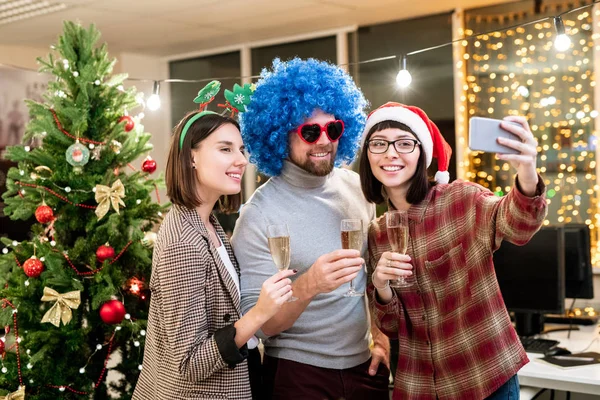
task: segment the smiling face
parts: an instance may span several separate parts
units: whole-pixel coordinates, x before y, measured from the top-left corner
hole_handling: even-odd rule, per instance
[[[244,153],[244,147],[240,132],[234,125],[227,123],[218,128],[192,150],[192,158],[198,183],[198,190],[200,198],[207,201],[215,200],[224,195],[240,194],[242,177],[248,162]]]
[[[394,145],[390,144],[388,148],[384,153],[376,154],[369,150],[368,153],[368,160],[374,177],[387,188],[392,189],[399,188],[408,189],[417,169],[420,154],[421,150],[418,144],[411,153],[399,153]],[[411,133],[397,128],[388,128],[372,134],[368,141],[381,145],[386,141],[389,142],[400,140],[396,146],[409,146],[409,142],[416,140],[415,136]],[[401,139],[409,139],[404,141]]]
[[[322,132],[318,140],[312,144],[308,144],[301,139],[296,130],[289,133],[289,147],[290,145],[289,157],[290,161],[311,174],[319,176],[327,176],[333,169],[339,141],[331,142],[327,135]],[[304,121],[304,123],[311,124],[315,123],[324,126],[329,122],[337,120],[334,116],[323,112],[319,110],[315,110],[311,117]]]

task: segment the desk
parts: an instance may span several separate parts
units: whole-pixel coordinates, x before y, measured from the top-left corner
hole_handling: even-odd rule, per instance
[[[519,383],[523,386],[533,387],[600,395],[600,364],[595,365],[569,368],[561,368],[541,362],[535,361],[535,358],[542,358],[542,354],[527,353],[531,361],[518,372]],[[540,337],[560,341],[559,346],[566,348],[573,353],[578,353],[584,351],[595,351],[600,353],[600,330],[598,326],[579,326],[580,331],[572,331],[569,339],[567,331],[551,332]],[[559,326],[546,324],[545,329]],[[590,347],[591,341],[596,340]],[[564,328],[568,325],[559,325]]]

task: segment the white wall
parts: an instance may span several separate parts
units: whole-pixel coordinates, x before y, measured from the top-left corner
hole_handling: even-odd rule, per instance
[[[49,47],[47,48],[39,48],[16,46],[0,45],[0,64],[5,64],[25,68],[37,70],[38,66],[36,59],[38,57],[45,57],[50,51]]]
[[[142,121],[145,131],[153,135],[151,142],[155,147],[150,156],[157,161],[157,170],[154,174],[155,176],[165,171],[170,141],[171,132],[170,101],[169,85],[163,83],[160,87],[160,95],[162,104],[160,109],[153,111],[147,109],[143,111],[145,116]],[[138,92],[144,92],[146,100],[152,92],[153,81],[157,79],[163,79],[168,78],[168,63],[157,57],[148,56],[130,53],[122,53],[118,55],[118,61],[115,67],[114,73],[127,73],[131,78],[142,79],[148,79],[148,82],[130,81],[126,81],[126,86],[135,86]],[[165,190],[160,190],[160,197],[161,203],[168,201]],[[136,168],[140,168],[143,158],[132,163]]]

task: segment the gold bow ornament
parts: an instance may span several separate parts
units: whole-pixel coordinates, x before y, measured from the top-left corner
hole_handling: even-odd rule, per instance
[[[25,398],[25,386],[19,386],[19,388],[17,391],[10,393],[9,392],[6,396],[0,397],[0,400],[24,400]]]
[[[125,197],[125,189],[120,179],[119,179],[113,183],[112,187],[98,184],[95,188],[95,200],[99,203],[95,211],[95,212],[99,220],[108,212],[111,204],[114,210],[119,214],[119,205],[125,207],[125,203],[121,199]]]
[[[61,319],[64,325],[68,324],[72,318],[72,313],[71,309],[77,309],[81,303],[80,296],[80,291],[73,291],[62,294],[60,294],[55,290],[45,286],[44,290],[44,294],[40,301],[52,302],[53,300],[55,303],[45,314],[42,319],[42,323],[50,322],[57,327],[59,327]]]

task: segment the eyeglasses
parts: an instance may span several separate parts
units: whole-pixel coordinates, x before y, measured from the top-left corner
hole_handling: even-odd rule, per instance
[[[308,124],[303,124],[298,127],[297,132],[301,139],[308,144],[313,144],[318,141],[321,136],[322,132],[325,132],[330,141],[333,142],[337,141],[342,135],[344,131],[344,122],[339,120],[327,122],[324,126],[316,123]]]
[[[368,149],[371,153],[376,154],[382,154],[387,152],[390,145],[394,145],[396,152],[400,154],[407,154],[411,153],[415,150],[416,146],[421,144],[418,140],[407,138],[403,138],[392,141],[381,139],[373,139],[368,141]]]

